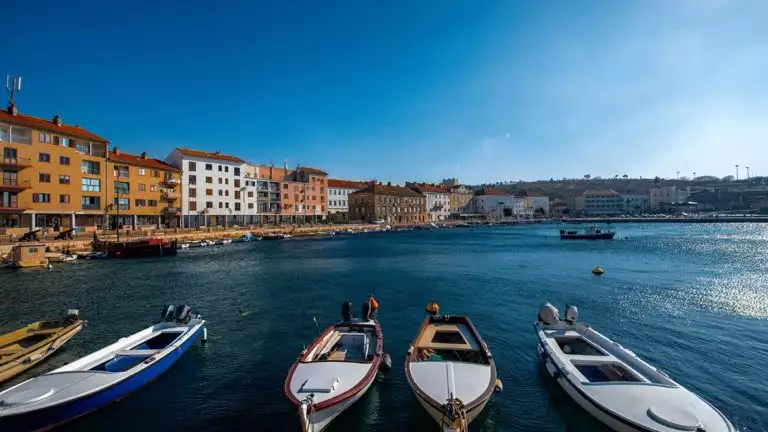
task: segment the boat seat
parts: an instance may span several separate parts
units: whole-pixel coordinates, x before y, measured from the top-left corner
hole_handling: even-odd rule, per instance
[[[115,353],[116,356],[151,356],[162,350],[145,349],[147,350],[122,350]]]
[[[565,354],[568,359],[573,363],[584,364],[604,364],[619,363],[615,357],[611,356],[605,356],[583,355],[573,355]]]
[[[328,361],[363,361],[367,360],[369,348],[369,339],[367,334],[361,333],[341,333],[338,342],[334,344],[332,350],[329,352]]]

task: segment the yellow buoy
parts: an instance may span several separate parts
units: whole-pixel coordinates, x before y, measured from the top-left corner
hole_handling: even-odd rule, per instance
[[[602,275],[604,274],[604,270],[600,267],[599,266],[592,269],[592,273],[596,275]]]
[[[436,302],[432,301],[430,301],[426,306],[425,308],[426,312],[435,315],[439,313],[439,306]]]

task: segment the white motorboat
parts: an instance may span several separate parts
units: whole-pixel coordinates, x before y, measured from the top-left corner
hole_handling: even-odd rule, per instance
[[[179,243],[177,246],[178,249],[186,249],[190,247],[190,244],[188,243]]]
[[[560,320],[557,309],[548,303],[540,308],[537,321],[534,326],[539,341],[538,350],[548,372],[574,401],[599,420],[616,431],[671,432],[689,431],[700,432],[734,432],[734,427],[722,413],[709,403],[673,380],[665,373],[642,360],[630,350],[613,341],[584,324],[576,322],[578,312],[575,306],[566,306],[566,320]]]
[[[230,244],[232,243],[232,239],[228,239],[226,238],[224,239],[218,239],[212,242],[214,243],[211,244],[216,245],[225,245]]]
[[[495,365],[490,351],[469,318],[463,316],[431,315],[426,317],[419,331],[410,345],[405,358],[405,370],[407,379],[419,402],[438,423],[443,431],[464,432],[484,408],[498,384]]]
[[[203,240],[201,241],[193,241],[188,243],[188,247],[191,248],[195,248],[204,247],[208,246],[208,245],[207,241]]]
[[[176,362],[202,333],[205,341],[205,322],[200,315],[193,314],[189,306],[169,306],[163,310],[164,321],[132,335],[122,338],[115,343],[51,372],[23,382],[0,393],[0,429],[4,432],[16,431],[45,430],[76,418],[124,397],[133,391],[146,385]]]
[[[77,255],[78,259],[103,259],[107,258],[107,253],[102,251],[92,251],[90,252],[86,252],[78,253]]]
[[[284,394],[297,410],[302,432],[321,432],[339,415],[363,396],[374,381],[383,357],[383,338],[379,323],[371,317],[371,302],[364,303],[362,319],[352,318],[351,303],[345,302],[342,311],[343,321],[329,327],[303,351],[290,370],[284,384]]]

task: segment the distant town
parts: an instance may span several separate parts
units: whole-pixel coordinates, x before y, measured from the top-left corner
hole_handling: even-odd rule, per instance
[[[745,179],[704,176],[687,179],[632,179],[625,175],[611,178],[590,177],[532,182],[465,185],[455,178],[433,183],[411,182],[399,184],[378,180],[329,178],[324,169],[297,165],[293,167],[250,163],[236,155],[177,147],[163,158],[123,152],[109,140],[79,126],[67,125],[59,115],[47,119],[21,114],[12,98],[6,110],[0,110],[0,143],[2,147],[0,195],[0,234],[16,235],[39,228],[61,231],[73,229],[82,232],[110,229],[148,229],[281,224],[372,222],[395,224],[416,224],[455,220],[501,220],[575,216],[605,216],[711,212],[768,213],[768,188],[765,177],[749,177]]]

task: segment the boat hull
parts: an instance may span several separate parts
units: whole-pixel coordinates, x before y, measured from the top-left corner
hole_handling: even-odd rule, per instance
[[[333,420],[343,413],[347,409],[364,396],[373,383],[372,379],[362,390],[349,398],[339,403],[314,413],[314,417],[312,422],[308,427],[307,432],[321,432],[325,430]],[[301,418],[299,422],[301,423]]]
[[[603,232],[605,233],[593,234],[577,234],[573,235],[561,234],[560,237],[561,240],[609,240],[614,238],[616,232]]]
[[[12,416],[0,417],[0,429],[4,432],[19,432],[47,430],[87,414],[118,400],[141,388],[169,369],[187,350],[199,337],[204,328],[204,323],[176,349],[172,350],[148,367],[139,372],[124,379],[105,389],[59,405]]]
[[[40,347],[24,353],[20,356],[4,364],[0,365],[0,383],[4,382],[29,369],[46,359],[53,354],[83,328],[83,321],[78,321],[63,330],[58,337],[52,339]]]
[[[443,426],[443,431],[453,431],[443,423],[443,415],[441,411],[433,406],[415,391],[414,394],[421,405],[427,412],[438,424]],[[466,412],[467,418],[467,423],[470,424],[484,409],[490,398],[490,397],[482,401],[482,402]]]

